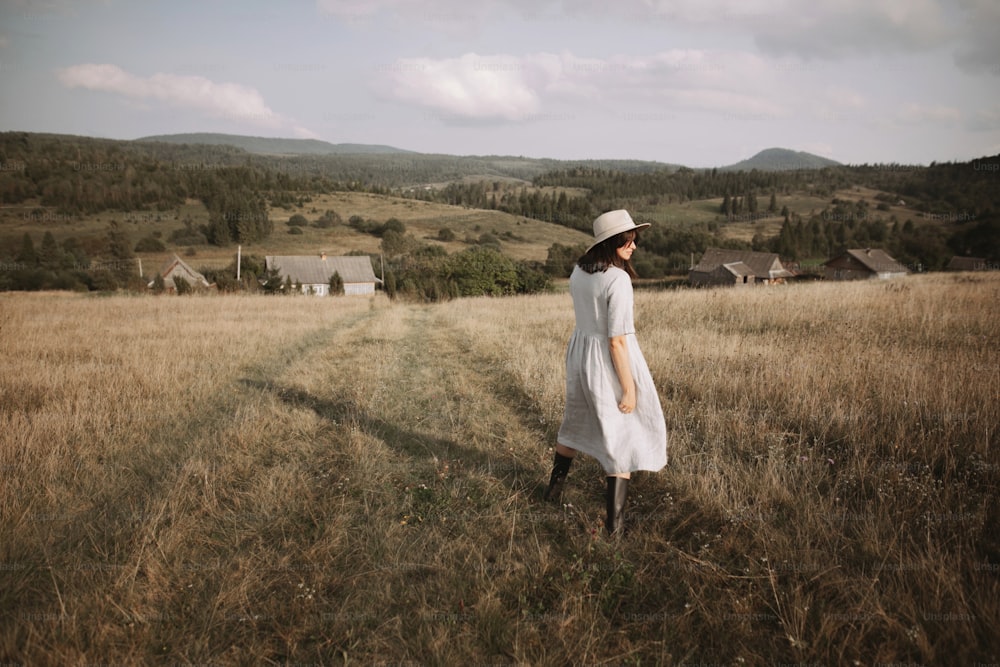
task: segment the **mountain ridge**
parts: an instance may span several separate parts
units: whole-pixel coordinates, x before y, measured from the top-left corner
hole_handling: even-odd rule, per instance
[[[762,171],[786,171],[806,169],[821,169],[827,167],[844,166],[836,161],[803,151],[796,151],[789,149],[775,147],[762,150],[751,157],[728,166],[717,168],[721,171],[748,171],[755,169]]]
[[[178,133],[146,136],[132,141],[139,142],[158,142],[174,144],[196,144],[223,145],[239,148],[253,154],[280,156],[367,155],[409,155],[446,156],[438,153],[423,153],[381,144],[332,143],[316,139],[273,138],[221,133]],[[730,165],[715,167],[721,171],[749,171],[753,169],[764,171],[783,171],[805,169],[819,169],[832,166],[843,166],[839,162],[803,151],[774,147],[760,151],[751,157]],[[525,158],[521,159],[562,163],[611,163],[618,162],[650,165],[660,164],[669,169],[686,168],[681,164],[655,161],[631,160],[563,160],[552,158]],[[454,157],[514,157],[490,155],[486,156],[449,156]]]
[[[233,146],[254,154],[273,155],[316,155],[381,154],[417,154],[416,152],[385,145],[346,143],[335,144],[315,139],[274,138],[220,133],[179,133],[147,136],[133,140],[137,142],[158,142],[176,144],[201,144]]]

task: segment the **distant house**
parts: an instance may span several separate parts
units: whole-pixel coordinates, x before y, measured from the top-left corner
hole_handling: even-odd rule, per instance
[[[699,263],[689,271],[689,279],[692,285],[700,286],[723,285],[739,286],[760,284],[767,285],[780,283],[795,275],[783,266],[777,254],[750,251],[710,248],[705,251]]]
[[[870,248],[866,249],[851,249],[836,257],[827,261],[824,265],[824,276],[828,279],[835,280],[876,279],[889,279],[904,276],[909,273],[908,269],[882,250]]]
[[[163,282],[164,290],[169,293],[177,292],[175,279],[179,278],[184,280],[193,290],[214,289],[215,285],[209,283],[203,275],[194,270],[175,254],[164,263],[158,273]],[[149,288],[153,288],[156,282],[155,278],[147,284]]]
[[[344,295],[363,295],[374,294],[376,284],[381,282],[374,274],[370,258],[366,256],[329,256],[323,253],[319,255],[295,256],[265,256],[265,267],[268,271],[275,270],[281,275],[283,281],[288,280],[294,285],[300,285],[303,293],[324,296],[329,294],[330,280],[334,273],[338,273],[344,285]]]
[[[946,270],[953,271],[983,271],[997,268],[996,265],[991,265],[985,258],[954,256],[947,265]]]
[[[705,280],[705,284],[717,285],[752,286],[755,284],[755,275],[752,269],[743,262],[732,262],[725,264],[721,264],[717,266],[711,271],[706,274]]]

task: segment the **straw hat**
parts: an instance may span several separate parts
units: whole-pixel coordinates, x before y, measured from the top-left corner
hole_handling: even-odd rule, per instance
[[[636,224],[626,210],[620,209],[604,213],[594,220],[593,229],[595,240],[588,248],[588,252],[602,242],[620,233],[633,230],[640,230],[649,227],[651,223]]]

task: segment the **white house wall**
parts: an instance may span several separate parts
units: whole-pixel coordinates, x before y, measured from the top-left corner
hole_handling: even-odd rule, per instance
[[[375,292],[374,283],[351,283],[344,285],[344,291],[345,295],[353,296],[368,295],[373,295]]]

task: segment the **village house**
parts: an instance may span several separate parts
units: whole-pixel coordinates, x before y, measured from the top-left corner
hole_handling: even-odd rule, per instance
[[[991,265],[985,258],[957,256],[954,256],[945,269],[949,271],[984,271],[998,268],[995,264]]]
[[[696,286],[711,286],[720,285],[737,286],[770,285],[781,283],[795,275],[782,265],[778,254],[741,250],[733,250],[714,248],[708,248],[697,265],[689,271],[689,281]]]
[[[294,285],[300,285],[303,293],[326,297],[330,292],[330,281],[335,272],[339,275],[343,283],[344,295],[374,295],[376,283],[383,282],[375,276],[369,256],[328,256],[325,252],[318,255],[296,256],[265,256],[265,267],[267,271],[275,270],[280,274],[282,281],[288,280]]]
[[[879,279],[890,279],[904,276],[909,273],[908,269],[882,250],[869,248],[865,249],[851,249],[836,257],[827,261],[824,265],[824,275],[827,279],[836,280]]]
[[[214,282],[210,284],[204,276],[193,269],[175,254],[166,261],[158,272],[158,276],[162,278],[163,288],[166,293],[176,293],[176,279],[180,279],[186,282],[193,290],[216,289]],[[155,278],[146,285],[152,290],[156,284]]]

